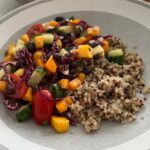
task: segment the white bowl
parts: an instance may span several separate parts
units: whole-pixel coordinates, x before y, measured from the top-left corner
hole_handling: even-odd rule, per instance
[[[0,58],[2,58],[6,48],[9,42],[14,41],[32,24],[36,22],[43,22],[51,19],[58,15],[62,15],[66,17],[75,16],[87,20],[91,24],[101,26],[104,34],[113,34],[122,38],[129,46],[129,50],[132,51],[134,46],[138,47],[137,51],[144,60],[145,68],[144,74],[147,85],[150,85],[149,77],[150,75],[150,71],[149,67],[150,61],[149,57],[150,55],[150,18],[149,20],[150,13],[149,9],[131,2],[123,0],[77,0],[40,0],[42,1],[37,1],[15,10],[0,19],[0,49],[2,49]],[[17,123],[12,113],[5,109],[2,103],[0,103],[1,110],[0,111],[0,148],[14,150],[28,150],[26,149],[35,150],[48,150],[52,149],[65,150],[97,150],[101,149],[114,150],[123,150],[132,149],[141,150],[150,148],[150,144],[149,140],[150,136],[149,123],[150,125],[150,103],[148,100],[145,104],[145,108],[138,114],[137,121],[131,124],[122,125],[111,122],[102,123],[102,127],[99,131],[92,134],[85,134],[81,126],[73,127],[70,130],[67,134],[57,134],[48,126],[39,126],[30,120],[22,124]],[[140,117],[144,117],[143,121]]]

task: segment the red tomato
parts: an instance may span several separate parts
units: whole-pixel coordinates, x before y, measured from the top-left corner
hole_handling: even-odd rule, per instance
[[[24,81],[22,81],[22,79],[14,74],[10,74],[10,78],[13,83],[14,83],[15,87],[15,92],[12,94],[8,94],[6,91],[6,96],[10,98],[19,99],[21,99],[24,95],[26,92],[28,88]],[[18,82],[20,84],[18,87]]]
[[[36,24],[32,25],[32,26],[27,32],[27,33],[29,37],[30,38],[34,35],[40,34],[44,32],[45,31],[43,25],[41,24]]]
[[[54,103],[52,95],[48,90],[39,90],[41,91],[37,91],[34,95],[33,98],[32,107],[32,111],[33,117],[37,124],[44,125],[42,124],[47,124],[50,120],[53,113],[54,107]]]

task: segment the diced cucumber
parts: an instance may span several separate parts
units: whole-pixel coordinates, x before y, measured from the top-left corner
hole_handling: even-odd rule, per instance
[[[54,35],[51,33],[45,33],[43,34],[42,34],[44,38],[44,44],[52,44],[52,43],[54,40]]]
[[[62,50],[61,48],[60,54],[62,57],[66,55],[67,53],[68,55],[68,51],[67,51],[63,48]]]
[[[124,58],[123,52],[122,49],[117,49],[113,50],[110,50],[107,55],[108,60],[115,63],[122,64],[123,64]]]
[[[104,49],[99,45],[91,49],[91,51],[93,55],[100,54],[102,56],[104,56]]]
[[[43,78],[47,73],[44,68],[40,67],[37,67],[33,72],[30,77],[28,81],[28,85],[32,87],[33,87],[39,84]]]
[[[17,52],[22,49],[26,47],[25,44],[25,42],[21,40],[18,40],[15,48],[14,49],[14,54],[15,56]]]
[[[28,104],[23,106],[22,106],[16,115],[17,120],[18,122],[22,122],[26,120],[30,117],[32,113],[32,109],[30,104]]]
[[[48,33],[50,33],[55,30],[55,27],[51,26],[49,26],[46,30],[45,32]]]
[[[59,32],[66,34],[73,33],[74,32],[74,28],[75,27],[71,26],[67,25],[69,26],[60,26],[58,29]]]
[[[54,97],[57,98],[63,98],[64,96],[64,92],[57,83],[55,85],[54,83],[51,87],[51,91]]]

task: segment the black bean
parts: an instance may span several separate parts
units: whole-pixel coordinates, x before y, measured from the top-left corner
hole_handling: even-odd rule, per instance
[[[31,42],[27,45],[27,48],[30,53],[34,53],[36,51],[35,44]]]
[[[97,54],[92,57],[96,60],[100,58],[100,56],[101,55]]]
[[[92,72],[92,69],[90,68],[84,68],[83,72],[86,74],[88,74]]]
[[[61,16],[59,16],[55,18],[55,21],[59,22],[65,20],[65,18]]]
[[[70,69],[69,73],[71,74],[75,74],[76,73],[76,69]]]
[[[99,43],[98,42],[95,42],[88,44],[93,48],[99,45]]]
[[[56,61],[60,61],[61,59],[61,55],[58,53],[54,53],[53,56]]]
[[[27,105],[29,103],[27,101],[21,100],[20,99],[20,104],[23,105]]]
[[[71,65],[71,67],[77,67],[78,65],[78,63],[77,62],[73,62],[69,65]]]

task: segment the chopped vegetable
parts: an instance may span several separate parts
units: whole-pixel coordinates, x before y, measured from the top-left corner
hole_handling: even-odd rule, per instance
[[[44,46],[44,36],[43,35],[39,35],[34,37],[36,38],[34,40],[36,49],[42,49]]]
[[[85,79],[86,75],[83,73],[79,73],[78,78],[82,83]]]
[[[124,57],[122,49],[117,49],[109,51],[107,56],[108,60],[114,62],[115,63],[122,64],[124,59]]]
[[[72,19],[74,20],[70,20],[70,23],[74,24],[78,24],[80,21],[80,19]]]
[[[50,57],[45,64],[45,67],[49,73],[54,73],[52,74],[56,73],[57,67],[57,66],[54,59],[53,60],[53,56],[50,56]]]
[[[16,115],[17,120],[18,122],[22,122],[26,120],[30,117],[31,117],[32,112],[31,107],[31,105],[29,104],[22,106],[19,111]]]
[[[91,50],[92,48],[88,45],[80,45],[79,47],[78,56],[82,58],[93,58],[93,56]]]
[[[28,35],[26,34],[25,34],[21,36],[21,40],[25,42],[25,44],[28,44],[30,40]]]
[[[43,55],[43,52],[41,51],[36,51],[33,56],[33,59],[36,65],[36,66],[43,67],[44,67],[44,63],[42,59]]]
[[[8,48],[7,55],[12,56],[14,56],[14,50],[15,46],[14,43],[10,43]]]
[[[64,133],[68,131],[69,129],[69,120],[68,119],[64,117],[52,116],[51,121],[50,121],[52,126],[53,126],[56,131],[60,133]]]
[[[96,26],[92,28],[88,28],[87,30],[87,34],[90,35],[94,36],[98,36],[100,33],[101,32],[99,27],[97,26]]]
[[[18,76],[19,77],[23,77],[25,70],[22,68],[18,69],[17,72],[16,70],[14,74]]]
[[[60,99],[57,103],[56,101],[56,107],[59,112],[60,113],[65,112],[68,108],[68,106],[65,100],[63,98],[61,101]]]
[[[91,49],[92,54],[94,55],[92,56],[99,54],[99,56],[104,56],[104,49],[99,45]]]
[[[56,27],[58,24],[58,22],[53,20],[52,19],[49,23],[50,26]]]
[[[0,81],[0,92],[6,92],[6,91],[8,84],[6,81]]]
[[[103,40],[103,44],[105,45],[102,45],[102,47],[104,50],[105,54],[107,54],[110,49],[109,46],[109,42],[105,40]]]
[[[45,89],[41,90],[40,90],[35,93],[33,97],[32,107],[32,111],[33,117],[37,124],[44,125],[49,123],[49,121],[51,118],[53,114],[54,106],[54,102],[52,94],[47,90],[43,90]]]
[[[60,98],[64,97],[64,92],[63,91],[57,83],[56,84],[52,84],[51,89],[51,91],[54,97],[56,98]]]
[[[57,38],[56,43],[59,48],[62,48],[62,41],[59,39],[58,40]]]
[[[74,79],[69,82],[69,89],[71,90],[75,90],[81,85],[81,81],[77,78]]]
[[[52,44],[52,43],[54,39],[54,35],[50,33],[44,33],[43,35],[42,33],[44,40],[44,44]]]
[[[68,89],[69,87],[69,79],[61,79],[58,83],[61,88],[64,89]]]
[[[80,38],[75,39],[74,43],[77,45],[85,44],[84,43],[88,40],[84,37],[80,37]]]
[[[74,30],[73,26],[68,26],[70,25],[66,26],[62,26],[58,28],[58,31],[65,34],[73,33],[74,31]]]
[[[0,81],[2,79],[5,74],[4,70],[2,69],[0,69]]]
[[[32,102],[33,98],[32,89],[33,88],[29,87],[25,94],[23,98],[23,100],[30,102]]]
[[[30,77],[28,81],[28,85],[32,87],[34,87],[40,83],[43,78],[47,73],[44,68],[40,67],[37,67],[33,72]]]
[[[62,50],[61,48],[60,54],[62,57],[66,55],[67,53],[68,55],[68,51],[63,48]]]

